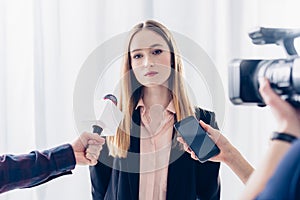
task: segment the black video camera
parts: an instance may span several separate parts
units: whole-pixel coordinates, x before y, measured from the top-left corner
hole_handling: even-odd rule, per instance
[[[259,92],[259,77],[266,77],[269,81],[273,90],[285,100],[295,107],[300,107],[300,58],[298,55],[294,45],[294,39],[300,36],[300,29],[290,29],[268,28],[261,28],[261,27],[249,33],[250,38],[254,44],[262,45],[267,44],[276,44],[284,47],[288,55],[287,59],[261,60],[249,60],[235,59],[230,63],[229,70],[229,96],[232,103],[237,105],[246,104],[252,104],[260,106],[266,106]]]

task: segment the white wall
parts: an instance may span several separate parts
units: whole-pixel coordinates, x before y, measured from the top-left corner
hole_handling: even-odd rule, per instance
[[[126,32],[134,25],[143,20],[151,18],[161,22],[171,30],[182,34],[191,39],[203,48],[218,69],[224,88],[226,96],[225,102],[226,106],[224,123],[220,125],[221,130],[255,167],[259,161],[261,156],[267,147],[267,140],[271,131],[275,129],[274,120],[268,108],[233,106],[229,101],[227,95],[227,66],[232,58],[270,58],[285,57],[284,52],[279,47],[271,46],[254,46],[248,37],[247,32],[256,26],[300,28],[299,4],[297,0],[267,0],[263,1],[255,0],[250,1],[226,0],[222,1],[196,0],[183,1],[179,0],[150,1],[146,0],[130,0],[126,1],[108,0],[91,0],[87,1],[79,0],[44,1],[0,0],[0,153],[24,153],[34,149],[43,149],[71,141],[78,136],[73,119],[73,92],[76,79],[81,66],[93,50],[113,36]],[[72,176],[63,177],[33,189],[17,190],[0,195],[0,199],[75,199],[90,199],[90,184],[88,171],[87,167],[77,167]],[[224,164],[221,170],[222,199],[236,199],[244,187],[238,179]],[[209,98],[204,106],[209,107]]]

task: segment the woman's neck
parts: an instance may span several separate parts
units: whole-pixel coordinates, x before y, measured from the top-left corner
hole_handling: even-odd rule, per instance
[[[169,103],[171,99],[171,97],[169,89],[163,86],[155,86],[153,87],[144,87],[143,90],[143,101],[146,107],[150,108],[152,106],[157,104],[162,106],[165,108]]]

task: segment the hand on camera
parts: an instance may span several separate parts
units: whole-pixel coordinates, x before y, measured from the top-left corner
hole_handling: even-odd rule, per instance
[[[276,131],[288,133],[294,135],[299,138],[300,134],[300,111],[299,109],[295,109],[292,105],[282,99],[275,93],[271,87],[269,82],[266,78],[262,78],[261,80],[260,78],[260,87],[259,89],[260,93],[264,100],[266,104],[270,106],[273,113],[278,123],[278,127]]]

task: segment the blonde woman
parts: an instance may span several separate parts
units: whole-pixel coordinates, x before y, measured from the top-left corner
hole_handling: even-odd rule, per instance
[[[190,154],[184,150],[182,146],[177,140],[177,134],[173,127],[174,123],[188,116],[193,115],[217,129],[217,124],[213,113],[194,107],[189,101],[182,78],[183,66],[175,42],[167,28],[155,21],[147,21],[135,26],[130,34],[122,68],[122,81],[119,107],[125,116],[115,136],[108,137],[101,153],[100,160],[96,166],[90,168],[93,200],[108,199],[126,199],[130,200],[141,199],[173,199],[194,199],[220,199],[219,171],[220,163],[210,161],[202,163],[192,158]]]

